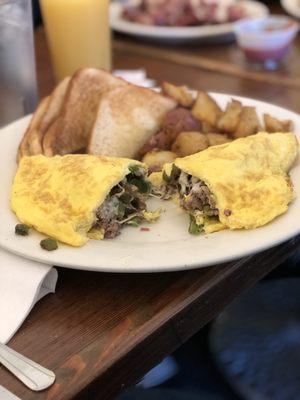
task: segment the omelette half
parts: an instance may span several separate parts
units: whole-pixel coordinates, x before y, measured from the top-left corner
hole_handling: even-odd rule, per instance
[[[13,184],[11,198],[11,207],[21,222],[46,235],[73,246],[82,246],[91,238],[98,239],[115,237],[119,232],[122,226],[126,224],[136,225],[144,220],[154,220],[158,213],[147,212],[146,201],[149,194],[151,185],[147,179],[147,169],[145,165],[135,160],[78,154],[74,155],[57,156],[49,158],[42,155],[21,158],[19,166]]]
[[[293,133],[259,133],[258,134],[239,139],[222,145],[214,146],[196,154],[183,158],[176,159],[174,163],[165,165],[163,173],[163,189],[165,198],[176,195],[181,207],[189,213],[190,217],[189,233],[198,234],[203,231],[209,233],[224,229],[252,229],[266,224],[287,210],[289,204],[294,198],[293,186],[288,173],[297,156],[298,150],[298,141]]]

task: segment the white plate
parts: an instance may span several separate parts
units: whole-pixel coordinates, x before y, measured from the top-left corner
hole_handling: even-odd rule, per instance
[[[118,3],[110,3],[110,24],[113,29],[118,32],[142,38],[146,38],[160,42],[165,41],[176,43],[178,42],[196,40],[204,40],[225,37],[229,35],[233,36],[233,24],[229,23],[213,25],[181,27],[150,26],[127,21],[122,18],[122,12],[125,5]],[[269,10],[265,5],[259,2],[250,0],[241,0],[240,2],[244,4],[248,17],[263,17],[269,14]]]
[[[51,264],[81,269],[112,272],[145,272],[170,271],[209,266],[252,254],[276,245],[300,233],[300,164],[298,160],[291,173],[292,178],[298,198],[290,205],[288,212],[267,225],[258,229],[246,231],[223,231],[209,235],[191,236],[188,232],[188,218],[186,214],[171,202],[158,202],[153,207],[158,205],[166,210],[156,224],[148,225],[151,231],[141,231],[140,228],[127,227],[123,229],[121,235],[112,240],[95,241],[91,240],[84,246],[80,248],[74,248],[60,243],[58,251],[48,252],[40,248],[39,241],[45,237],[32,230],[28,237],[22,237],[14,235],[14,227],[18,221],[10,209],[9,202],[11,184],[16,168],[15,157],[18,144],[29,121],[29,116],[8,126],[0,131],[0,138],[2,145],[0,149],[0,185],[1,189],[0,202],[1,217],[0,230],[0,246],[12,252],[31,259]],[[250,99],[233,96],[244,104],[256,107],[260,115],[265,112],[282,119],[292,119],[295,123],[296,131],[300,133],[300,117],[291,111],[266,103]],[[222,94],[213,94],[213,96],[223,108],[232,96]]]
[[[300,1],[298,0],[281,0],[281,4],[285,11],[294,17],[299,18],[300,18]]]

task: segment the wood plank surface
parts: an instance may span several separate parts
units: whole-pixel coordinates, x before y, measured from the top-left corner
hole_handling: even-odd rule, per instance
[[[102,400],[113,399],[118,392],[134,383],[166,355],[173,351],[214,317],[232,300],[240,293],[251,286],[296,250],[300,248],[300,236],[280,246],[262,253],[233,262],[209,268],[183,272],[154,274],[107,274],[59,269],[59,282],[56,294],[51,295],[39,302],[18,333],[10,343],[13,348],[56,372],[57,378],[56,382],[49,390],[33,394],[0,366],[0,383],[24,400],[67,400],[71,399]]]

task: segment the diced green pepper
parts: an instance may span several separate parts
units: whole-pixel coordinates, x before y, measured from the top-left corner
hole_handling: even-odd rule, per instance
[[[58,247],[57,241],[52,238],[46,238],[40,242],[40,246],[44,249],[48,251],[52,251],[57,249]]]
[[[170,178],[173,180],[179,177],[179,176],[181,172],[181,170],[174,164],[173,164],[171,172]]]
[[[126,204],[130,204],[133,198],[129,193],[124,192],[119,198],[119,200]]]
[[[140,167],[142,166],[136,165],[130,165],[129,167],[129,171],[134,175],[138,177],[141,177],[145,175],[145,172],[143,168]]]
[[[125,204],[120,201],[118,207],[118,218],[121,219],[124,217],[126,209]]]
[[[145,194],[150,192],[151,188],[151,183],[143,179],[138,179],[134,178],[130,180],[130,184],[131,184],[137,187],[139,192],[141,193],[145,193]]]
[[[190,214],[190,219],[189,230],[188,230],[190,234],[195,235],[199,235],[203,230],[203,225],[197,225],[197,224],[194,217],[191,215]]]
[[[166,181],[168,183],[177,179],[179,176],[181,172],[181,170],[174,164],[173,163],[170,175],[167,175],[165,171],[163,171],[163,175],[162,176],[164,181]]]
[[[15,234],[23,236],[27,236],[29,233],[29,226],[28,226],[25,224],[17,224],[15,227]]]
[[[169,183],[171,180],[171,176],[167,175],[165,171],[163,171],[162,177],[165,182]]]
[[[141,219],[139,217],[135,217],[131,219],[127,222],[127,224],[132,226],[137,227],[142,223]]]

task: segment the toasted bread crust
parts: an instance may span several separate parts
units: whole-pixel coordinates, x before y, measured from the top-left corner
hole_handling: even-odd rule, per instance
[[[42,145],[43,139],[45,133],[49,127],[56,119],[59,116],[67,90],[70,79],[71,78],[67,77],[59,83],[53,91],[50,96],[48,104],[39,124],[36,129],[32,133],[30,140],[29,146],[31,155],[43,154],[43,149]]]
[[[43,146],[43,151],[45,155],[50,156],[57,154],[64,154],[73,153],[86,147],[87,143],[95,117],[97,108],[101,95],[105,92],[115,87],[119,86],[128,85],[125,81],[112,75],[107,71],[90,68],[86,68],[78,71],[73,75],[69,84],[61,112],[58,118],[53,122],[44,135]]]
[[[30,144],[32,135],[34,135],[47,108],[49,103],[49,96],[42,99],[32,117],[28,127],[23,137],[18,149],[17,158],[17,162],[19,162],[22,157],[26,155],[31,155],[30,148]]]

